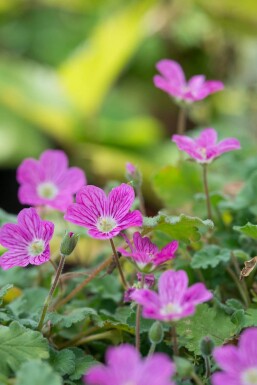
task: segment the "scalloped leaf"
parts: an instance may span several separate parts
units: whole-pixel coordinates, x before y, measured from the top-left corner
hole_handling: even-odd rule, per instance
[[[151,231],[155,231],[157,230],[167,234],[174,239],[186,242],[186,243],[199,241],[201,237],[201,234],[205,232],[210,229],[214,229],[214,225],[212,221],[208,219],[206,220],[202,220],[197,217],[193,217],[182,214],[179,216],[168,216],[164,214],[160,214],[156,216],[151,218],[144,218],[144,226],[143,235]]]
[[[206,246],[202,249],[195,253],[192,259],[191,265],[193,269],[201,268],[205,269],[209,267],[213,267],[212,268],[216,267],[219,263],[223,262],[227,263],[230,260],[231,256],[231,251],[228,249],[223,249],[216,245],[209,245],[211,246]]]
[[[257,225],[255,225],[249,222],[247,222],[247,224],[243,226],[234,226],[233,228],[234,230],[239,232],[251,238],[256,239],[257,239]]]
[[[45,385],[62,385],[62,381],[61,376],[54,372],[52,368],[48,363],[35,360],[33,360],[23,364],[17,374],[17,378],[15,384],[18,385],[26,385],[30,384]]]

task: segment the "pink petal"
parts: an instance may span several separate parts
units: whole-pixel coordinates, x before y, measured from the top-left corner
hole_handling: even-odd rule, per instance
[[[168,302],[176,303],[180,303],[187,289],[188,285],[188,278],[186,273],[182,270],[178,271],[168,270],[161,275],[159,279],[158,287],[159,289],[159,293],[162,303],[170,303]]]
[[[192,93],[200,88],[201,88],[205,81],[205,76],[203,75],[196,75],[192,77],[191,77],[188,82],[188,86],[190,89]]]
[[[202,283],[197,283],[188,288],[184,296],[183,302],[186,303],[191,303],[195,305],[209,300],[212,299],[213,296],[211,292],[207,290],[204,284]]]
[[[101,216],[105,216],[107,213],[107,199],[105,194],[103,190],[95,186],[91,185],[87,185],[87,186],[81,188],[78,193],[77,192],[76,199],[77,203],[84,205],[88,212],[88,213],[91,212],[91,214],[94,218],[98,218]]]
[[[233,376],[229,374],[217,372],[212,375],[212,384],[215,385],[242,385],[239,375],[241,373],[237,373],[237,376]]]
[[[240,357],[243,365],[247,367],[253,366],[257,367],[257,328],[250,328],[245,330],[242,334],[240,338],[239,347]]]
[[[5,270],[12,268],[16,266],[24,267],[28,265],[29,263],[29,257],[25,252],[14,250],[10,250],[3,254],[0,258],[0,265],[4,271]]]
[[[172,137],[172,141],[177,144],[177,146],[180,150],[184,151],[191,157],[199,162],[206,162],[206,160],[203,155],[199,152],[199,147],[195,140],[189,137],[180,135],[173,135]]]
[[[45,177],[44,180],[48,180],[53,181],[58,180],[61,174],[65,172],[68,166],[68,160],[66,155],[63,151],[59,150],[46,150],[41,154],[40,159],[40,164],[44,172]]]
[[[85,206],[82,204],[74,203],[68,207],[67,211],[64,217],[64,219],[80,226],[87,227],[95,227],[98,217],[100,216],[98,212],[92,211],[91,212],[90,207]]]
[[[135,211],[128,213],[122,220],[118,225],[119,225],[120,230],[124,230],[130,227],[141,227],[143,223],[143,218],[141,213],[139,210],[135,210]]]
[[[211,94],[220,91],[224,89],[224,85],[221,81],[209,80],[210,81],[206,81],[204,85],[207,90],[208,90],[208,94]]]
[[[69,192],[73,194],[75,193],[86,184],[86,180],[85,173],[81,169],[76,167],[72,167],[67,170],[61,177],[61,178],[58,182],[58,186],[61,190],[65,190],[65,192]]]
[[[238,350],[235,346],[229,345],[226,346],[218,347],[214,349],[213,356],[215,360],[218,364],[220,368],[232,374],[234,373],[238,373],[238,371],[242,369],[242,364]]]
[[[27,235],[26,231],[24,232],[22,228],[15,224],[6,224],[1,228],[0,229],[0,244],[5,247],[8,248],[15,248],[23,251],[27,244],[30,239],[30,236]]]
[[[96,228],[92,228],[88,230],[88,233],[91,237],[101,239],[109,239],[113,238],[119,234],[120,233],[120,229],[118,228],[116,228],[111,231],[107,233],[102,232],[100,231]]]
[[[118,347],[112,347],[108,349],[106,356],[106,363],[114,370],[118,371],[125,380],[129,378],[133,378],[133,375],[137,366],[141,364],[141,359],[139,354],[136,349],[132,345],[125,344]]]
[[[160,60],[157,64],[156,67],[161,74],[173,84],[179,86],[184,86],[185,84],[185,77],[184,73],[180,64],[172,60],[166,59],[162,59],[164,60]]]
[[[207,128],[203,130],[202,130],[198,138],[195,140],[196,142],[200,147],[207,148],[207,147],[215,145],[217,142],[217,133],[215,129],[211,128]]]
[[[83,381],[84,379],[85,384],[90,385],[110,385],[112,381],[112,373],[108,373],[108,368],[107,368],[103,365],[97,365],[89,369],[88,373],[84,376]]]
[[[34,240],[32,239],[37,238],[41,239],[41,226],[42,222],[35,208],[30,208],[26,209],[23,209],[18,215],[18,224],[21,228],[26,234],[28,240]]]
[[[50,260],[50,256],[51,258],[49,244],[45,249],[43,253],[37,256],[30,256],[29,259],[29,263],[35,265],[40,265]]]
[[[154,244],[151,242],[150,238],[146,237],[142,237],[140,233],[139,232],[135,232],[133,236],[134,245],[137,251],[154,255],[155,254],[158,252],[158,247]]]
[[[160,89],[172,96],[176,98],[182,98],[183,96],[183,92],[181,88],[172,84],[164,78],[159,75],[155,75],[157,76],[154,76],[153,81],[155,86]]]
[[[155,354],[145,359],[143,367],[141,372],[140,379],[138,383],[141,385],[156,385],[157,383],[161,385],[173,385],[170,381],[171,376],[175,375],[175,366],[173,362],[169,359],[167,355],[160,353],[155,353]]]
[[[143,306],[143,315],[147,318],[154,318],[159,319],[160,316],[159,312],[160,308],[160,303],[159,296],[154,292],[150,290],[146,289],[139,289],[134,291],[131,295],[131,297],[134,301]]]
[[[234,150],[240,149],[241,147],[240,143],[237,139],[233,138],[227,138],[221,141],[217,144],[217,151],[218,155],[222,155],[220,154],[227,152]]]
[[[25,159],[17,169],[17,175],[16,175],[18,183],[28,183],[34,185],[38,184],[40,181],[44,180],[44,174],[42,170],[38,161],[32,158],[27,158],[29,159]]]
[[[107,202],[108,208],[108,215],[109,215],[114,218],[118,222],[122,221],[123,219],[127,214],[130,209],[131,206],[134,201],[135,197],[134,189],[130,186],[124,183],[119,186],[112,189],[108,196],[108,204]]]
[[[38,206],[44,204],[44,200],[38,196],[36,189],[36,185],[35,187],[33,184],[24,184],[20,186],[18,192],[18,198],[20,202],[20,203],[25,204],[36,206]]]
[[[156,258],[154,258],[154,264],[158,265],[167,261],[174,258],[176,256],[174,255],[179,245],[178,241],[172,241],[172,242],[166,245],[156,256]]]

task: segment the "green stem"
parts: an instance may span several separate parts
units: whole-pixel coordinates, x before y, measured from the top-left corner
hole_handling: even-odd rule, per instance
[[[181,107],[180,108],[178,115],[177,132],[177,134],[182,135],[184,134],[186,126],[186,112],[185,108]]]
[[[244,280],[240,281],[240,278],[239,281],[238,279],[240,285],[241,284],[243,290],[245,295],[246,301],[246,306],[248,307],[250,305],[251,301],[248,290],[247,286]],[[236,274],[237,272],[238,277],[240,277],[241,271],[238,261],[236,257],[233,252],[231,252],[232,262],[235,268]]]
[[[206,378],[209,378],[211,374],[210,365],[210,358],[207,356],[204,357],[205,364]]]
[[[171,334],[173,350],[174,355],[177,356],[179,355],[178,343],[177,339],[176,326],[173,324],[171,328]]]
[[[136,348],[140,353],[140,322],[141,316],[142,306],[138,304],[137,306],[136,317],[136,331],[135,329],[136,334],[136,338],[135,342],[136,346]],[[142,272],[141,287],[142,289],[144,286],[145,280],[145,276]]]
[[[202,381],[199,377],[195,372],[192,372],[191,375],[191,377],[197,385],[204,385]]]
[[[207,210],[208,218],[211,219],[212,219],[212,215],[211,206],[210,198],[208,186],[207,173],[207,164],[203,164],[203,180],[204,188],[206,199]]]
[[[110,241],[113,252],[114,257],[117,267],[118,268],[122,283],[125,289],[127,289],[128,286],[123,273],[119,260],[119,257],[118,257],[116,249],[113,241],[111,237],[110,240]]]
[[[148,355],[149,356],[150,356],[155,352],[156,344],[154,343],[152,343],[149,350]]]
[[[248,300],[246,296],[245,291],[244,291],[238,278],[234,271],[228,266],[226,269],[228,273],[231,277],[236,285],[241,296],[246,306],[247,308],[248,306]]]
[[[55,290],[58,284],[64,265],[65,261],[65,256],[63,255],[61,255],[61,257],[56,273],[54,281],[51,287],[48,295],[45,301],[43,309],[38,326],[38,329],[40,332],[43,326],[45,317],[47,313],[48,308],[50,304]]]

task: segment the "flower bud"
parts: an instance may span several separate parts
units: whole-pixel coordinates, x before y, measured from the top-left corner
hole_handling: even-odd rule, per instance
[[[152,344],[159,344],[163,339],[164,334],[163,329],[161,322],[157,321],[153,323],[149,331],[149,339]]]
[[[211,355],[213,350],[215,346],[214,341],[208,336],[204,336],[206,337],[203,337],[200,343],[200,348],[202,356],[206,357]]]
[[[138,168],[131,163],[126,163],[126,171],[125,176],[128,181],[128,182],[132,182],[134,187],[140,187],[142,183],[142,176]]]
[[[176,370],[179,376],[179,377],[183,378],[186,377],[190,377],[194,369],[192,363],[186,359],[181,357],[175,356],[174,359],[174,361],[176,365]]]
[[[66,232],[62,240],[60,247],[60,253],[65,256],[69,256],[72,253],[76,246],[79,238],[79,235],[72,232]]]

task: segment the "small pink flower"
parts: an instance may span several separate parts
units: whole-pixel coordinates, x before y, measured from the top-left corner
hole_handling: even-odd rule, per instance
[[[138,282],[133,285],[133,286],[128,288],[124,293],[124,302],[132,302],[131,294],[138,289],[141,288],[142,276],[143,276],[141,273],[137,273],[137,276]],[[153,274],[146,274],[145,276],[144,274],[144,287],[142,288],[148,289],[152,287],[155,283],[155,278]]]
[[[61,211],[65,211],[69,205],[73,202],[73,196],[82,186],[86,184],[86,179],[83,170],[76,167],[68,168],[68,159],[64,152],[59,150],[46,150],[41,155],[39,160],[37,160],[30,158],[24,160],[17,170],[17,179],[20,185],[18,196],[21,203],[35,206],[46,205]]]
[[[54,229],[54,224],[48,221],[42,221],[34,208],[30,208],[24,209],[18,214],[18,224],[5,224],[0,230],[0,244],[9,249],[9,250],[0,257],[0,266],[5,270],[17,266],[25,267],[29,264],[38,265],[48,261],[50,258],[50,252],[49,243],[53,235]]]
[[[133,188],[126,184],[121,184],[120,186],[113,188],[107,197],[103,190],[95,186],[89,185],[82,188],[76,195],[76,202],[69,207],[65,216],[65,219],[71,222],[89,229],[88,233],[92,238],[108,239],[112,238],[119,234],[121,231],[134,226],[141,226],[143,221],[141,212],[137,210],[131,212],[129,211],[133,203],[135,196]]]
[[[136,172],[136,168],[132,163],[128,162],[126,164],[126,172],[131,175],[132,175]]]
[[[175,257],[175,253],[178,247],[178,241],[173,241],[167,245],[159,251],[158,247],[147,237],[142,237],[139,232],[135,232],[133,236],[133,241],[134,245],[129,244],[131,251],[127,251],[121,248],[118,249],[121,254],[132,259],[140,271],[145,272],[145,273],[155,271],[156,267],[174,258]]]
[[[216,361],[222,370],[223,371],[215,373],[212,377],[212,385],[253,385],[257,384],[257,328],[249,328],[242,333],[238,347],[231,345],[215,348],[213,355]]]
[[[168,270],[161,275],[158,282],[159,294],[147,289],[140,289],[131,294],[131,298],[139,304],[143,306],[143,316],[146,318],[151,318],[168,322],[171,321],[175,321],[194,314],[196,305],[209,300],[212,298],[212,294],[206,288],[204,284],[200,283],[195,284],[188,288],[188,278],[186,273],[183,270],[177,271]]]
[[[161,75],[154,76],[154,83],[157,88],[159,88],[165,92],[179,100],[182,100],[188,103],[204,99],[210,94],[223,90],[224,86],[222,82],[213,80],[206,81],[204,75],[198,75],[194,76],[187,82],[183,71],[180,65],[176,62],[172,60],[165,59],[158,62],[156,66]]]
[[[127,344],[124,344],[117,347],[110,347],[107,352],[106,357],[107,365],[98,365],[90,369],[84,378],[85,383],[89,385],[171,385],[175,385],[171,378],[175,373],[175,365],[166,354],[156,353],[146,358],[141,358],[135,347]]]
[[[199,163],[205,164],[211,162],[222,154],[229,151],[236,150],[241,148],[240,143],[236,138],[227,138],[217,143],[217,132],[212,128],[206,128],[200,133],[199,137],[194,139],[187,136],[181,135],[172,135],[172,141],[177,144],[177,146],[180,150],[185,151],[188,155]]]

